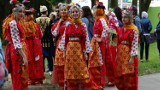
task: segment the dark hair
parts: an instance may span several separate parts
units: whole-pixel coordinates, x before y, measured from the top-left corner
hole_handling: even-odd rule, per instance
[[[122,11],[120,7],[115,7],[114,10],[114,12],[118,20],[122,21]]]
[[[137,7],[133,5],[132,8],[133,11],[133,15],[137,15]]]
[[[91,17],[92,19],[93,16],[91,12],[91,8],[90,10],[89,6],[84,6],[82,7],[83,13],[82,17],[85,17],[89,19]]]

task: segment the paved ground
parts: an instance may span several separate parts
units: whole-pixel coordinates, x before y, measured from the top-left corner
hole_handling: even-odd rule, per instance
[[[149,75],[139,76],[139,90],[160,90],[160,73],[156,73],[158,74],[153,74]],[[117,90],[117,88],[115,87],[107,87],[103,90]]]
[[[160,90],[160,73],[156,73],[158,74],[153,74],[149,75],[139,76],[139,90]],[[43,81],[47,84],[43,85],[31,86],[29,86],[29,90],[59,90],[57,87],[49,84],[50,83],[50,79],[48,80]],[[5,88],[1,90],[10,90],[12,89],[10,89],[11,85],[9,80],[6,85],[5,83]],[[107,87],[103,90],[119,90],[115,87]],[[47,76],[48,77],[50,78],[51,77]],[[2,89],[0,87],[0,90]]]

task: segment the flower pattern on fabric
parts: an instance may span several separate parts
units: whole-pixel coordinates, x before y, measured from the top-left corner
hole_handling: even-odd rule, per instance
[[[57,37],[59,32],[58,33],[58,29],[56,27],[55,30],[50,30],[52,31],[52,35],[55,37]]]
[[[59,43],[58,48],[63,51],[65,50],[65,41],[66,31],[66,27],[64,33],[62,36],[62,38],[60,42]]]
[[[22,48],[22,45],[20,41],[19,28],[18,30],[17,24],[15,20],[13,20],[9,23],[11,36],[12,37],[12,41],[14,45],[14,47],[15,49],[20,48]]]
[[[118,28],[119,26],[118,20],[114,12],[109,13],[111,14],[107,14],[109,21],[110,22],[108,22],[110,26],[114,26]]]
[[[66,28],[67,26],[68,27],[69,24],[72,24],[68,21],[66,21],[65,24],[66,27],[65,27],[64,34],[63,32],[62,38],[58,46],[59,49],[63,51],[65,50],[65,42],[66,32]],[[57,29],[57,33],[58,35],[58,31]],[[54,35],[53,32],[52,34]],[[56,35],[56,32],[55,33]]]
[[[84,53],[89,53],[93,50],[92,49],[89,38],[87,28],[85,23],[81,24],[83,25],[86,31],[85,30],[86,34],[85,47]]]
[[[99,46],[98,48],[98,52],[100,61],[100,65],[103,65],[103,61],[101,51]]]
[[[138,34],[135,30],[134,33],[134,37],[132,43],[131,52],[131,56],[135,56],[138,55]]]
[[[103,30],[101,36],[102,37],[107,37],[109,32],[109,27],[108,27],[105,19],[103,18],[100,19],[100,20],[102,24],[103,28]]]

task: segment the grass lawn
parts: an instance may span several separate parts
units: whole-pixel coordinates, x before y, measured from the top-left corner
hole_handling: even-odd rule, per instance
[[[145,58],[145,54],[144,57],[144,62],[143,63],[139,61],[139,75],[143,75],[155,73],[160,73],[160,61],[158,53],[157,44],[156,42],[152,44],[150,44],[149,55],[149,62],[146,62]]]
[[[160,73],[160,61],[158,53],[157,44],[156,42],[152,44],[150,44],[149,57],[149,62],[146,62],[145,59],[145,54],[144,56],[144,60],[143,64],[142,62],[139,62],[139,75],[143,75],[155,73]],[[160,7],[150,7],[148,11],[149,15],[149,19],[151,20],[153,26],[152,31],[153,32],[154,32],[154,28],[155,29],[158,22],[158,18],[157,15],[159,11],[160,13]],[[140,54],[139,55],[140,57]]]

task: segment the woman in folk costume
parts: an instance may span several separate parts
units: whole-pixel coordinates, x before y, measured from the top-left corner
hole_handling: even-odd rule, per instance
[[[69,10],[69,14],[73,20],[74,21],[70,24],[68,26],[63,36],[59,46],[57,47],[60,49],[64,51],[65,53],[65,61],[64,72],[64,76],[67,82],[67,90],[97,90],[97,88],[93,82],[91,81],[87,66],[86,62],[88,55],[87,57],[87,53],[91,52],[92,49],[90,45],[89,37],[88,37],[86,25],[81,21],[82,9],[77,5],[73,5]]]
[[[34,10],[35,9],[31,8],[25,11],[25,13],[26,17],[25,15],[25,26],[26,30],[25,28],[26,41],[29,51],[28,68],[29,76],[29,80],[28,84],[42,84],[43,82],[44,76],[43,65],[43,61],[42,48],[41,43],[42,33],[40,29],[40,26],[34,22],[34,15],[33,17]]]
[[[24,14],[24,5],[19,3],[11,3],[16,5],[14,6],[13,10],[13,14],[5,19],[3,25],[3,35],[6,41],[7,40],[8,42],[6,48],[5,57],[6,65],[8,69],[11,74],[12,82],[12,90],[28,90],[28,69],[27,71],[28,67],[27,52],[27,50],[25,42],[25,38],[24,27],[22,23],[24,22],[24,18],[23,20]]]
[[[61,43],[62,37],[63,36],[65,29],[66,31],[66,27],[70,24],[71,20],[68,15],[68,9],[69,9],[67,5],[68,4],[61,4],[59,7],[61,19],[54,24],[54,26],[53,26],[51,31],[53,36],[58,38],[56,45],[56,50],[54,64],[54,70],[52,76],[52,83],[58,83],[58,84],[62,90],[64,89],[64,70],[65,58],[62,56],[64,56],[63,53],[64,55],[63,51],[62,51],[59,49],[58,48],[60,41]]]
[[[96,8],[95,16],[96,16],[94,24],[93,31],[94,36],[91,41],[91,44],[93,48],[93,52],[90,53],[89,61],[89,65],[88,67],[91,73],[91,74],[93,77],[94,82],[100,87],[98,88],[103,88],[105,86],[106,72],[105,58],[106,48],[106,39],[108,35],[109,31],[109,28],[106,22],[104,12],[105,7],[102,2],[99,2],[98,6]]]
[[[138,57],[137,59],[138,51],[138,31],[137,27],[133,24],[133,20],[132,11],[131,9],[128,9],[123,11],[122,18],[123,25],[124,25],[122,29],[118,30],[117,39],[118,37],[117,50],[117,59],[116,76],[116,85],[119,90],[138,90]]]
[[[117,39],[116,37],[117,31],[119,27],[118,21],[117,18],[112,10],[113,9],[109,9],[108,13],[106,15],[108,23],[108,25],[110,29],[110,31],[108,39],[106,43],[107,48],[106,55],[106,69],[107,73],[106,73],[108,81],[107,85],[110,86],[114,86],[115,71],[116,65],[116,56],[117,46],[116,42],[117,44]]]

